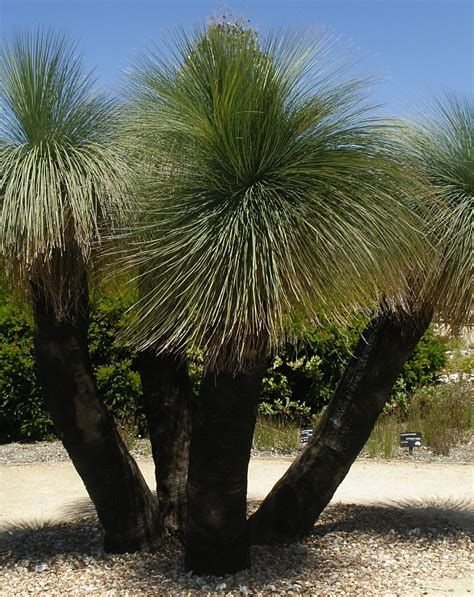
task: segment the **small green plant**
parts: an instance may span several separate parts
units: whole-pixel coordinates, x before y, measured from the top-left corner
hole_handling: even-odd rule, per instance
[[[279,417],[284,420],[297,422],[301,425],[306,425],[311,424],[312,418],[311,409],[303,403],[293,401],[288,397],[282,399],[276,398],[272,403],[264,402],[260,403],[259,408],[260,413],[268,417]]]
[[[449,454],[451,447],[468,439],[473,423],[473,394],[472,385],[466,382],[455,383],[423,388],[414,397],[410,414],[406,421],[407,425],[417,425],[423,436],[424,443],[432,449],[435,454]]]
[[[351,326],[339,327],[327,321],[324,327],[299,329],[298,322],[293,322],[297,329],[291,331],[301,340],[296,344],[287,343],[274,359],[264,378],[261,399],[262,403],[266,403],[271,408],[276,401],[285,404],[287,400],[292,404],[300,403],[304,408],[308,409],[305,424],[309,423],[311,416],[316,414],[327,404],[348,361],[366,321],[362,318],[355,318]],[[302,413],[298,408],[292,407],[295,412],[295,421],[300,422]],[[276,405],[275,411],[280,414],[281,406]],[[271,410],[266,411],[270,414]]]
[[[284,452],[292,452],[300,447],[299,427],[295,422],[291,421],[284,417],[259,415],[257,421],[254,433],[253,445],[254,449],[267,451],[274,450]]]
[[[455,351],[448,363],[446,369],[447,374],[458,374],[460,378],[463,378],[473,374],[474,372],[474,353],[464,349],[460,349]]]
[[[267,415],[276,414],[292,417],[295,421],[306,425],[328,402],[358,341],[361,331],[367,322],[363,317],[355,318],[351,326],[341,328],[329,322],[322,328],[296,331],[302,335],[298,345],[287,344],[274,359],[264,378],[261,397],[260,412]],[[406,365],[402,374],[397,380],[390,399],[385,408],[384,414],[393,414],[401,418],[407,415],[412,394],[419,388],[436,382],[439,375],[448,362],[444,341],[437,337],[433,329],[429,328],[419,343]]]
[[[377,422],[367,443],[365,448],[369,456],[373,458],[381,456],[387,459],[395,457],[398,452],[399,430],[399,425],[393,416],[391,417],[383,417]]]
[[[406,431],[421,431],[423,444],[432,450],[436,454],[447,455],[454,446],[469,440],[473,427],[473,389],[471,383],[462,381],[456,383],[435,385],[423,387],[414,394],[403,416],[397,410],[385,412],[378,421],[364,449],[370,457],[381,457],[390,458],[396,456],[399,452],[399,433]]]

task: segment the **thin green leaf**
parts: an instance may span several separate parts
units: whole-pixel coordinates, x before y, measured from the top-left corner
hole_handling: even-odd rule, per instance
[[[52,280],[53,256],[69,263],[64,272],[71,282],[81,269],[77,260],[89,264],[96,243],[101,239],[102,229],[121,223],[128,209],[126,192],[129,173],[124,161],[113,145],[120,114],[115,103],[96,91],[91,77],[83,74],[81,60],[76,55],[76,49],[65,36],[40,31],[13,35],[2,43],[0,55],[0,255],[7,270],[20,285],[27,287],[31,278],[48,292],[59,313],[65,307],[62,289]]]
[[[179,35],[170,56],[153,53],[141,60],[129,79],[130,119],[127,137],[145,165],[139,190],[142,200],[138,231],[130,239],[129,267],[139,269],[142,298],[136,308],[136,324],[129,330],[129,339],[142,347],[159,343],[165,349],[184,351],[189,344],[204,347],[209,366],[241,367],[267,347],[276,347],[285,337],[285,320],[296,307],[315,319],[321,311],[343,318],[356,306],[372,307],[382,292],[402,287],[408,262],[423,243],[416,231],[416,217],[407,204],[415,189],[408,164],[390,126],[373,116],[363,98],[369,81],[346,76],[345,61],[328,36],[320,32],[278,34],[262,40],[251,30],[212,26],[191,36]]]

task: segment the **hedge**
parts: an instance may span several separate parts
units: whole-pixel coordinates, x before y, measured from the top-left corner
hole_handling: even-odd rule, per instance
[[[55,438],[54,428],[44,406],[36,374],[33,344],[33,324],[27,309],[9,299],[4,300],[0,308],[0,442],[34,440],[47,440]],[[134,352],[116,343],[116,337],[122,323],[124,312],[128,305],[128,300],[122,296],[105,295],[93,306],[89,331],[90,354],[99,392],[107,408],[114,418],[118,427],[134,428],[137,433],[145,433],[145,421],[141,409],[141,387],[138,373],[133,368]]]
[[[329,323],[321,329],[306,332],[297,346],[288,343],[274,359],[264,379],[260,406],[260,411],[268,415],[278,415],[306,424],[326,405],[348,360],[366,321],[359,319],[350,327],[343,329]],[[55,435],[51,421],[44,407],[36,375],[33,348],[33,326],[28,310],[14,301],[8,296],[4,296],[0,308],[0,442],[53,439]],[[130,299],[117,293],[107,293],[93,304],[89,332],[90,352],[99,392],[117,425],[140,434],[146,434],[145,420],[141,408],[141,387],[138,373],[133,368],[135,353],[117,342],[117,334],[123,324],[125,312]],[[447,361],[444,345],[430,328],[420,342],[398,381],[387,409],[403,412],[408,405],[410,395],[415,388],[434,382]],[[196,390],[199,383],[201,362],[198,357],[193,357],[191,371]]]
[[[367,322],[359,317],[348,328],[341,328],[329,323],[320,329],[307,332],[297,346],[289,344],[275,357],[264,381],[260,411],[268,415],[281,415],[307,425],[326,406],[337,384]],[[397,411],[402,417],[406,412],[411,396],[415,389],[435,383],[448,362],[444,342],[436,336],[431,326],[420,341],[407,363],[402,374],[397,381],[385,411]]]

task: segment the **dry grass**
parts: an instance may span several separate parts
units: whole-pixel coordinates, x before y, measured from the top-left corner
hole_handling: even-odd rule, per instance
[[[286,420],[282,417],[274,416],[266,416],[260,415],[257,420],[254,434],[253,445],[254,449],[264,451],[293,452],[300,447],[300,440],[299,425],[295,422]]]
[[[399,443],[399,434],[406,431],[421,431],[423,444],[435,454],[448,455],[452,447],[468,441],[474,426],[473,413],[473,388],[471,383],[465,381],[461,382],[427,387],[418,391],[411,400],[408,414],[402,419],[395,413],[382,416],[377,423],[364,449],[365,453],[371,457],[394,458],[400,454]],[[260,415],[255,430],[253,448],[257,450],[283,452],[293,452],[300,447],[299,433],[300,425],[296,422],[280,417]],[[318,423],[316,417],[314,427]]]
[[[412,398],[407,416],[400,421],[396,415],[385,416],[379,419],[366,445],[365,450],[369,456],[390,458],[397,455],[399,443],[399,433],[406,431],[418,431],[422,433],[423,444],[432,450],[434,454],[448,455],[452,447],[468,440],[473,428],[473,387],[468,381],[423,388]]]

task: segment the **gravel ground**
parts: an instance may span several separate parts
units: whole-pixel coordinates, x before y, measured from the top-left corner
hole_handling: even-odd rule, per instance
[[[69,461],[69,457],[61,442],[59,441],[50,442],[42,441],[44,442],[20,443],[14,443],[0,444],[0,464],[28,464]],[[134,458],[151,458],[151,446],[149,440],[142,439],[136,442],[131,452]]]
[[[102,550],[100,528],[94,515],[85,510],[68,522],[35,523],[8,527],[0,536],[0,597],[28,595],[111,595],[133,597],[143,595],[292,595],[396,595],[405,596],[428,595],[470,595],[473,589],[469,566],[473,533],[472,510],[460,503],[455,522],[447,516],[446,508],[453,506],[439,504],[429,507],[424,503],[404,506],[335,504],[326,509],[309,537],[297,545],[252,547],[252,569],[224,578],[194,576],[184,573],[182,547],[171,538],[159,554],[130,554],[119,556],[105,555]],[[26,464],[67,460],[67,455],[59,442],[33,444],[9,444],[0,446],[0,464]],[[450,458],[468,463],[472,456],[472,445],[454,449]],[[132,451],[137,458],[150,457],[149,443],[141,439]],[[427,461],[431,458],[419,450],[414,458]]]
[[[3,575],[0,581],[0,595],[5,596],[85,594],[127,596],[154,595],[289,595],[294,594],[317,595],[432,595],[449,594],[468,595],[470,590],[468,565],[472,538],[467,531],[444,522],[441,513],[437,515],[372,506],[338,505],[327,508],[310,537],[297,545],[252,547],[252,566],[250,570],[222,578],[193,576],[183,570],[181,545],[170,539],[159,554],[128,554],[119,556],[105,555],[100,546],[100,533],[95,519],[89,516],[73,522],[48,526],[11,528],[6,534],[0,557]],[[452,591],[455,586],[461,587],[459,591]]]
[[[50,442],[18,443],[0,444],[0,464],[27,464],[68,461],[69,458],[61,442]],[[409,455],[408,450],[399,448],[396,460],[413,460],[427,462],[474,462],[474,443],[471,439],[469,443],[453,447],[447,456],[434,454],[426,447],[415,450],[414,455]],[[131,452],[135,459],[151,458],[151,449],[149,440],[141,439],[135,443]],[[299,452],[284,452],[276,450],[266,451],[252,450],[252,456],[296,456]],[[374,460],[362,451],[359,460]]]
[[[61,442],[56,441],[52,442],[12,443],[4,444],[0,444],[0,464],[27,464],[57,462],[68,461],[69,457]],[[151,448],[149,440],[138,440],[131,452],[134,458],[147,458],[151,457]]]

